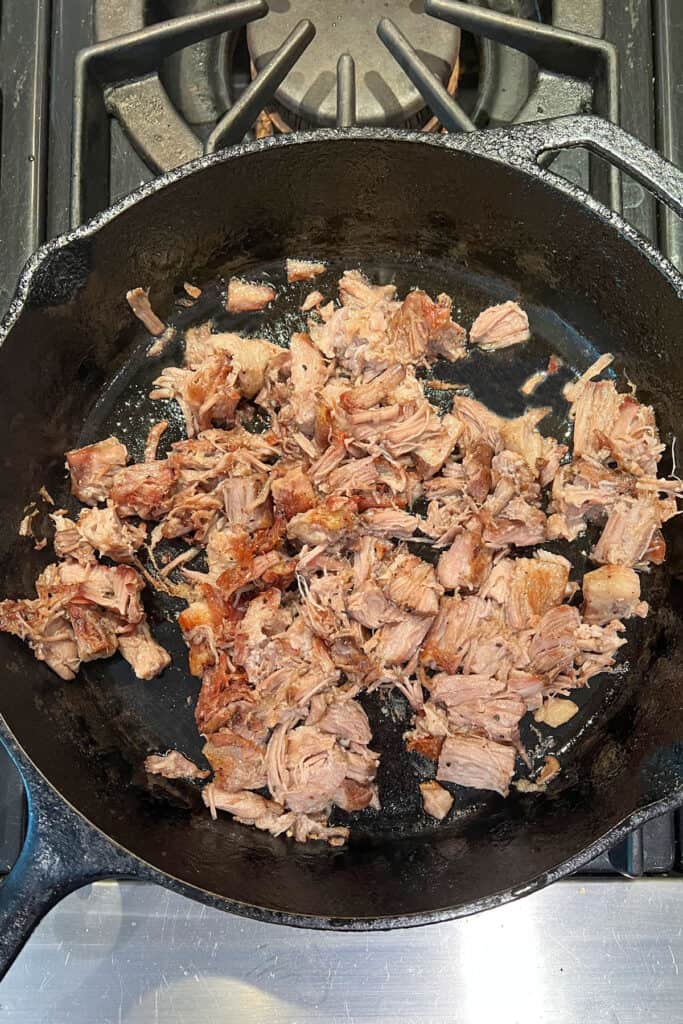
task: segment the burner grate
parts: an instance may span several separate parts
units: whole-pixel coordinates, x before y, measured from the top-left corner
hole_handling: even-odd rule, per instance
[[[155,85],[155,75],[161,61],[170,54],[209,36],[232,30],[268,13],[264,0],[240,0],[217,10],[164,22],[80,50],[76,60],[72,146],[71,223],[77,224],[90,217],[109,202],[109,143],[106,114],[111,113],[128,123],[137,149],[155,171],[162,172],[202,155],[203,147],[195,133],[181,121],[180,135],[177,116],[149,96],[149,87]]]
[[[315,35],[315,24],[307,18],[298,22],[274,51],[273,24],[279,24],[261,0],[242,0],[233,4],[168,20],[96,44],[79,53],[76,78],[71,218],[73,224],[92,215],[109,201],[101,182],[107,181],[107,114],[117,117],[136,150],[154,172],[164,171],[219,148],[242,140],[286,81],[302,79],[299,62],[312,59],[306,52]],[[462,30],[479,39],[485,64],[493,61],[493,44],[502,53],[521,55],[544,73],[516,118],[524,121],[559,111],[547,101],[553,90],[563,93],[562,114],[587,109],[617,121],[619,110],[617,49],[607,41],[483,7],[454,0],[428,0],[418,8],[417,25],[449,24],[459,35]],[[234,31],[247,24],[249,38],[260,40],[261,67],[246,87],[204,136],[180,116],[161,83],[158,73],[163,60],[202,41]],[[491,99],[491,75],[481,84],[472,118],[454,97],[433,64],[393,20],[379,18],[377,36],[405,73],[405,79],[446,130],[470,130],[486,120]],[[354,56],[347,54],[336,65],[336,124],[366,123],[365,81],[356,81]],[[594,160],[591,164],[591,184],[597,195],[617,210],[620,205],[620,183],[618,173]],[[273,114],[269,127],[275,122],[283,131],[290,128]],[[523,0],[514,0],[514,10],[527,10]],[[302,9],[318,10],[318,4],[308,3]],[[288,75],[297,64],[298,77]],[[306,115],[312,113],[301,100]],[[332,116],[321,111],[323,121]],[[433,117],[429,129],[437,126]]]

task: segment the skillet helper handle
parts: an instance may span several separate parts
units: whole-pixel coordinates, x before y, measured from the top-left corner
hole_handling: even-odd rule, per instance
[[[93,881],[104,879],[141,877],[141,864],[118,848],[67,804],[51,787],[10,737],[0,718],[0,741],[7,749],[20,774],[27,794],[28,810],[27,834],[19,858],[7,877],[0,884],[0,982],[9,969],[36,926],[54,905],[69,893]]]
[[[678,168],[630,134],[612,123],[597,117],[581,115],[531,123],[512,130],[520,135],[514,140],[519,146],[520,155],[526,150],[526,157],[536,163],[543,154],[551,151],[581,147],[602,158],[637,181],[683,219],[683,172]]]

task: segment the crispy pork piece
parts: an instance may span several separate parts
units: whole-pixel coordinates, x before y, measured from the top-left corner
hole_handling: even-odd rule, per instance
[[[430,679],[431,700],[446,706],[448,717],[448,731],[452,733],[467,733],[473,731],[496,741],[517,742],[519,721],[527,710],[525,702],[517,692],[508,692],[504,682],[484,675],[451,675],[440,673]]]
[[[131,666],[137,678],[147,680],[154,678],[162,673],[171,664],[171,658],[168,653],[152,636],[147,621],[142,621],[136,625],[132,632],[121,634],[118,639],[120,653]]]
[[[118,562],[130,560],[145,541],[147,532],[145,524],[135,526],[121,520],[112,504],[108,504],[106,508],[84,509],[80,514],[77,526],[79,533],[85,542],[102,555]]]
[[[295,333],[292,337],[290,346],[291,360],[292,406],[295,424],[305,435],[311,436],[315,428],[316,410],[319,398],[319,393],[327,378],[328,374],[323,358],[312,343],[310,337],[304,333]]]
[[[396,390],[406,378],[406,367],[401,364],[395,364],[368,380],[360,382],[353,388],[341,394],[340,403],[346,411],[350,413],[370,409],[384,401],[393,398]]]
[[[14,634],[27,642],[38,660],[43,660],[63,679],[73,679],[80,662],[109,657],[116,651],[122,637],[144,622],[144,612],[140,599],[143,581],[132,568],[123,566],[109,567],[92,562],[84,565],[71,561],[48,565],[36,581],[37,599],[0,602],[0,629]]]
[[[454,800],[453,796],[442,786],[434,780],[430,780],[419,785],[425,812],[431,816],[436,818],[442,820],[447,816],[453,804]]]
[[[365,745],[370,743],[372,735],[367,715],[362,707],[357,701],[349,699],[339,699],[331,702],[316,723],[318,729],[336,736],[343,741]]]
[[[350,308],[364,308],[381,307],[388,301],[394,299],[396,292],[395,285],[371,285],[365,276],[358,270],[345,271],[339,283],[339,294],[343,306]]]
[[[110,566],[94,563],[83,566],[73,562],[48,566],[35,583],[39,597],[58,596],[67,592],[70,602],[91,604],[116,613],[125,624],[134,625],[143,621],[145,616],[141,598],[144,582],[136,570],[129,566]]]
[[[483,544],[481,523],[476,517],[466,523],[465,527],[456,536],[450,548],[439,556],[437,571],[439,581],[445,589],[476,591],[482,586],[489,574],[492,563],[492,552]]]
[[[548,531],[549,539],[560,537],[572,540],[584,530],[587,523],[601,521],[610,513],[620,499],[629,494],[633,487],[633,479],[626,474],[612,470],[591,457],[574,457],[571,463],[560,467],[553,482]]]
[[[647,615],[648,607],[646,603],[640,601],[640,580],[633,569],[620,565],[605,565],[584,575],[582,584],[583,604],[581,613],[584,622],[591,624],[604,625],[615,619],[625,619],[635,615],[643,617]]]
[[[545,407],[530,409],[523,416],[504,421],[501,432],[505,447],[523,457],[534,477],[544,487],[551,483],[559,468],[561,460],[567,452],[567,447],[558,443],[554,438],[545,437],[538,431],[538,425],[547,415],[549,410]]]
[[[55,526],[55,534],[53,540],[54,551],[58,558],[63,559],[72,558],[82,564],[86,564],[95,560],[95,553],[93,548],[83,536],[77,523],[70,519],[63,510],[58,510],[50,516]]]
[[[462,463],[466,479],[466,490],[470,497],[479,504],[483,503],[488,495],[492,485],[492,460],[495,453],[493,447],[485,441],[478,441],[469,448],[464,457]]]
[[[221,788],[234,791],[239,790],[259,789],[266,785],[266,746],[260,736],[244,735],[244,729],[239,733],[227,725],[210,734],[203,751],[215,774],[215,782]]]
[[[452,361],[465,356],[465,330],[451,319],[450,305],[435,303],[424,292],[417,290],[408,294],[390,322],[388,333],[389,344],[396,362],[403,364],[416,364],[430,351],[433,357],[444,356]]]
[[[342,498],[332,497],[306,512],[296,514],[289,521],[287,527],[287,535],[290,540],[313,546],[339,543],[344,544],[349,540],[358,520],[355,504]]]
[[[493,549],[501,549],[511,545],[519,547],[533,546],[545,542],[547,535],[546,516],[540,509],[531,505],[522,498],[515,497],[507,503],[499,515],[490,518],[484,528],[482,536],[484,545]]]
[[[155,387],[148,396],[153,400],[175,399],[182,410],[188,438],[216,426],[229,426],[234,423],[241,396],[240,389],[236,387],[238,372],[227,353],[219,352],[200,363],[196,370],[167,367],[154,382]]]
[[[282,475],[274,478],[271,484],[271,491],[273,499],[275,505],[287,519],[299,513],[308,511],[314,507],[317,499],[308,475],[300,465],[295,465]]]
[[[442,746],[438,764],[437,779],[472,788],[492,790],[503,796],[507,796],[514,769],[515,751],[513,747],[474,735],[460,734],[446,737]]]
[[[270,284],[247,282],[234,277],[229,280],[227,291],[226,307],[230,313],[238,313],[259,311],[265,308],[275,297],[275,290]]]
[[[228,811],[240,823],[253,826],[277,836],[285,833],[299,842],[318,839],[328,842],[332,846],[343,845],[349,834],[349,829],[344,826],[329,826],[322,820],[306,815],[285,811],[281,804],[251,792],[225,792],[211,783],[204,787],[202,795],[205,803],[215,819],[217,810]]]
[[[170,510],[176,485],[177,471],[169,460],[132,464],[118,471],[114,477],[110,489],[110,496],[116,513],[120,516],[138,516],[144,519],[158,520],[163,518]]]
[[[309,815],[327,812],[334,801],[347,810],[359,810],[369,805],[375,798],[374,780],[379,756],[362,744],[352,744],[347,748],[343,747],[336,736],[311,725],[300,725],[292,729],[281,723],[273,731],[268,743],[266,762],[269,790],[277,801],[292,811]],[[356,783],[358,787],[346,786],[347,782]]]
[[[199,769],[191,760],[177,750],[171,750],[164,754],[151,754],[145,760],[144,765],[145,771],[149,774],[159,774],[166,778],[173,779],[183,778],[188,779],[203,779],[209,777],[209,771]]]
[[[529,324],[527,315],[516,302],[509,301],[490,307],[479,314],[474,322],[470,331],[470,342],[486,351],[497,350],[528,341],[530,337]]]
[[[376,536],[385,538],[390,537],[403,540],[411,538],[421,525],[419,518],[406,512],[389,508],[385,509],[378,508],[365,511],[360,517],[363,525],[363,529]]]
[[[156,315],[151,306],[149,299],[149,289],[144,289],[140,286],[131,290],[126,293],[126,299],[131,309],[135,315],[142,323],[148,332],[154,336],[162,335],[166,329],[164,322]]]
[[[124,445],[112,436],[104,440],[66,453],[66,464],[71,476],[71,486],[72,494],[85,504],[94,505],[105,500],[109,495],[109,491],[115,475],[128,462],[128,453]]]
[[[583,622],[577,629],[575,635],[577,647],[576,661],[578,668],[574,685],[583,686],[596,674],[611,670],[614,664],[617,650],[626,643],[626,638],[620,635],[625,628],[623,623],[619,620],[613,620],[605,626],[590,625]]]
[[[567,595],[571,563],[563,557],[553,555],[540,549],[533,558],[507,559],[498,563],[490,578],[490,596],[497,600],[504,608],[507,625],[515,631],[533,627],[549,608],[562,604]]]
[[[464,451],[468,451],[478,442],[485,442],[497,452],[503,448],[501,433],[505,420],[493,412],[480,402],[466,395],[454,395],[452,413],[462,425],[462,433],[459,443]]]
[[[163,435],[168,428],[168,421],[161,420],[151,426],[150,428],[145,446],[144,457],[144,462],[152,462],[156,461],[158,448]]]
[[[268,370],[271,364],[283,351],[280,347],[260,338],[244,338],[237,334],[228,332],[216,333],[195,329],[186,333],[186,343],[185,360],[186,366],[196,371],[208,360],[218,357],[228,357],[234,374],[236,387],[245,399],[254,399],[264,386]]]
[[[300,312],[309,312],[319,307],[324,301],[324,296],[320,291],[314,290],[306,296],[300,308]]]
[[[365,651],[381,664],[390,666],[404,664],[412,659],[418,651],[434,620],[427,616],[409,613],[404,613],[397,621],[382,624],[365,646]]]
[[[433,566],[415,555],[402,550],[388,567],[383,581],[385,592],[390,601],[403,610],[422,615],[435,616],[439,609],[439,600],[445,590],[438,581]]]
[[[287,278],[288,282],[292,282],[310,279],[325,273],[326,269],[326,264],[309,260],[287,259],[285,263]]]
[[[77,643],[72,624],[65,611],[63,601],[48,601],[40,599],[7,600],[0,602],[0,630],[15,635],[29,645],[36,659],[45,662],[63,680],[73,680],[80,665]]]
[[[576,633],[580,625],[580,617],[577,609],[567,605],[561,605],[549,609],[538,622],[528,649],[529,663],[532,671],[552,678],[571,672],[577,651]]]
[[[491,612],[490,604],[477,596],[459,597],[442,597],[440,604],[439,611],[427,636],[419,658],[427,667],[453,673],[460,668],[472,642],[476,640]]]
[[[401,621],[403,616],[399,609],[390,601],[377,583],[371,580],[367,580],[353,590],[346,600],[346,608],[349,616],[354,620],[369,629],[378,629],[384,625]]]
[[[452,301],[448,295],[440,294],[437,298],[437,309],[431,311],[431,327],[428,345],[428,356],[433,359],[442,358],[452,362],[466,356],[466,331],[461,325],[451,319]]]
[[[72,601],[67,606],[67,613],[75,636],[79,660],[84,662],[111,657],[116,651],[118,646],[117,627],[121,624],[116,616],[92,605]]]
[[[573,447],[575,456],[593,457],[602,462],[612,461],[621,469],[637,477],[655,477],[664,446],[660,441],[652,407],[642,405],[634,396],[618,394],[613,380],[593,381],[589,380],[570,386],[571,405],[570,416],[574,421]]]
[[[591,553],[591,559],[596,563],[626,566],[642,565],[648,561],[648,552],[661,521],[657,502],[647,497],[639,499],[623,498],[616,503],[610,513],[600,538]]]

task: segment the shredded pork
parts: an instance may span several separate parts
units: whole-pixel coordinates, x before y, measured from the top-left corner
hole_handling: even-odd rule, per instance
[[[469,395],[456,393],[449,409],[438,408],[427,399],[420,372],[435,361],[467,358],[467,331],[454,320],[451,299],[414,290],[400,300],[392,284],[374,285],[357,269],[343,274],[336,303],[312,291],[301,308],[311,314],[306,330],[293,333],[289,349],[201,324],[186,331],[184,365],[164,367],[149,398],[176,401],[188,434],[158,457],[166,419],[151,427],[142,462],[131,464],[124,444],[112,437],[66,453],[73,496],[87,506],[77,515],[53,512],[55,561],[36,580],[36,597],[0,602],[0,629],[17,635],[63,679],[73,679],[81,663],[120,653],[140,679],[151,679],[166,668],[171,658],[152,636],[142,603],[141,552],[168,540],[180,545],[148,579],[187,598],[178,622],[188,648],[190,672],[201,680],[195,716],[213,778],[202,791],[210,813],[229,812],[236,821],[301,841],[345,842],[349,826],[330,822],[331,814],[379,810],[378,752],[361,698],[366,691],[394,689],[404,696],[414,718],[405,737],[407,750],[432,762],[434,778],[419,784],[425,812],[438,820],[448,815],[459,786],[508,794],[521,748],[520,721],[530,711],[547,728],[566,724],[579,708],[567,695],[614,666],[628,617],[646,615],[638,571],[665,558],[662,524],[676,512],[677,482],[656,479],[662,448],[652,410],[599,376],[611,363],[605,356],[565,390],[574,427],[573,450],[540,430],[549,410],[535,407],[512,419],[499,415]],[[515,301],[484,309],[470,328],[470,345],[492,352],[529,339],[528,316]],[[596,566],[578,583],[570,560],[546,545],[558,539],[573,539],[591,525],[601,532],[589,555]],[[276,297],[273,286],[230,279],[226,303],[230,313],[258,312]],[[146,758],[147,772],[199,780],[207,775],[175,750]],[[146,293],[136,288],[128,300],[153,334],[166,329],[149,310]],[[286,276],[291,283],[323,274],[325,264],[289,259]],[[537,791],[560,771],[554,767],[525,788]],[[262,434],[250,427],[256,414],[267,423]]]

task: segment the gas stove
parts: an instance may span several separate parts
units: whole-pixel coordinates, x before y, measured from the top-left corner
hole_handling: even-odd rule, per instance
[[[24,259],[39,244],[89,217],[153,176],[240,139],[338,125],[390,125],[430,132],[468,130],[588,111],[616,121],[679,165],[683,162],[683,111],[680,100],[683,59],[683,13],[679,0],[414,0],[234,0],[33,0],[3,0],[0,24],[0,233],[4,256],[0,266],[0,312],[7,306]],[[580,149],[558,155],[551,166],[616,209],[683,268],[683,229],[637,183],[622,177]],[[683,829],[680,819],[667,814],[642,827],[584,871],[607,878],[663,876],[680,873]],[[19,853],[25,814],[20,783],[0,750],[0,873],[7,871]],[[151,908],[156,889],[143,896]],[[159,905],[172,898],[158,891]]]

